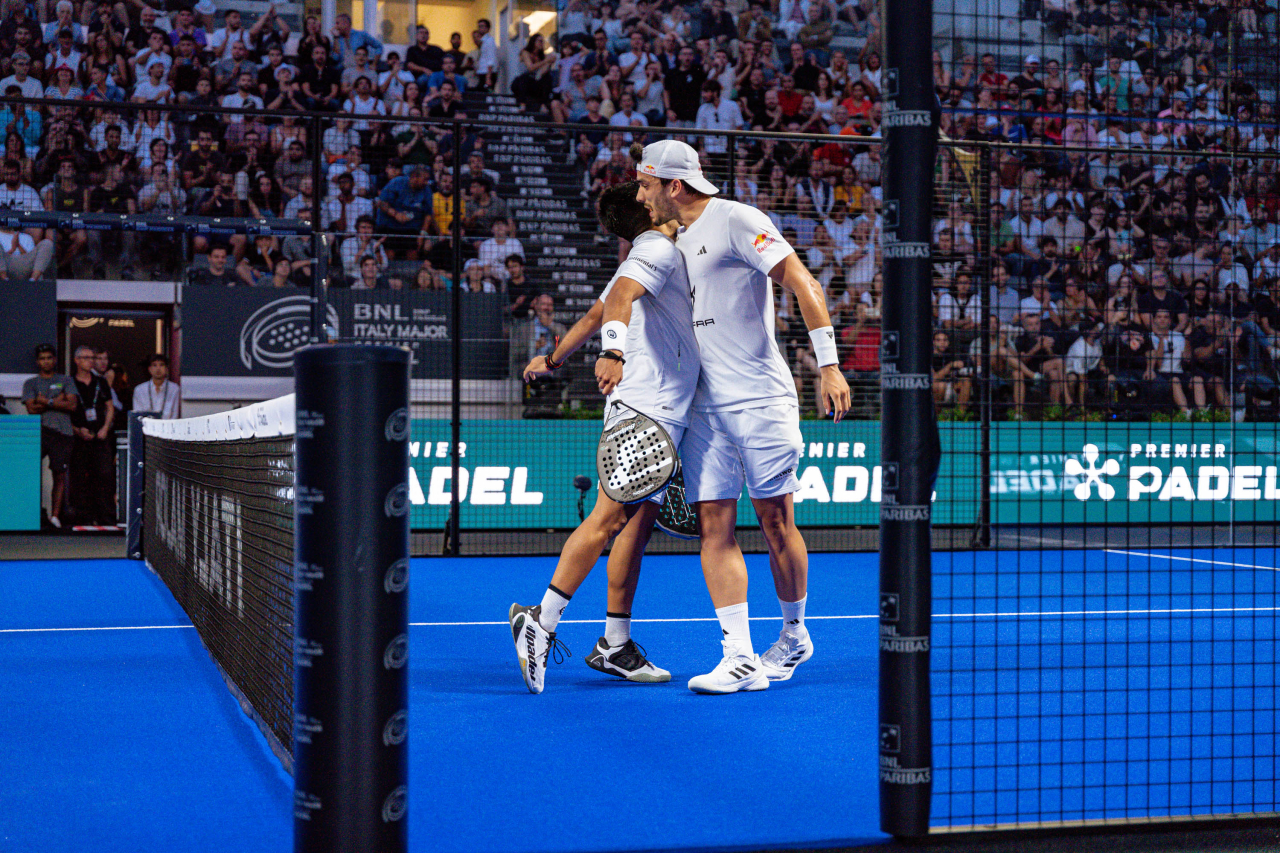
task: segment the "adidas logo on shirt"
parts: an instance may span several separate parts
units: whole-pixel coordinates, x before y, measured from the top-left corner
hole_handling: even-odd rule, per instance
[[[700,249],[697,255],[703,255],[707,254],[707,251],[704,244]]]

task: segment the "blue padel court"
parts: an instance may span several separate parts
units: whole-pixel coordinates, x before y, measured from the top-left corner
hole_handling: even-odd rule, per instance
[[[582,662],[602,631],[605,579],[602,564],[575,597],[558,634],[574,654],[548,671],[546,693],[534,697],[524,689],[505,619],[510,602],[537,603],[554,566],[554,558],[415,559],[411,585],[410,840],[415,851],[578,851],[755,849],[880,843],[877,766],[878,557],[874,554],[813,554],[807,615],[816,653],[793,678],[759,693],[723,697],[691,695],[684,681],[713,667],[720,657],[719,635],[696,556],[650,556],[644,564],[632,634],[674,678],[667,685],[633,685],[603,677]],[[935,554],[933,660],[935,771],[934,824],[957,826],[1161,815],[1275,811],[1276,573],[1272,548],[1151,551],[961,552]],[[292,782],[239,706],[167,588],[141,563],[125,560],[0,562],[0,700],[6,725],[0,732],[0,851],[291,850]],[[763,652],[781,625],[765,556],[749,556],[754,645]]]

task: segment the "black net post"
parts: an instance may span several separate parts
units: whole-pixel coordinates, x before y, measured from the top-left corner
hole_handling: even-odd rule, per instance
[[[450,426],[451,446],[450,456],[451,476],[450,508],[445,535],[446,553],[452,557],[460,554],[460,506],[462,499],[460,479],[461,407],[462,335],[462,235],[462,174],[461,157],[457,147],[465,129],[457,119],[453,126],[455,145],[452,167],[453,179],[451,246],[453,285],[451,307],[451,363],[450,378],[451,422]]]
[[[126,460],[123,484],[125,499],[122,503],[126,535],[126,555],[133,559],[143,559],[143,506],[145,482],[144,464],[145,452],[145,438],[142,422],[143,417],[160,417],[159,413],[134,411],[127,415],[127,449],[123,456]]]
[[[295,852],[391,853],[407,850],[407,595],[409,531],[408,456],[408,351],[384,346],[338,345],[306,347],[295,354],[296,404],[294,710]]]
[[[931,70],[931,0],[898,0],[885,4],[887,41],[883,123],[887,144],[884,173],[884,288],[881,356],[882,402],[882,491],[880,537],[880,624],[879,745],[881,828],[899,838],[927,835],[932,784],[932,752],[929,665],[931,599],[931,494],[941,452],[931,393],[931,220],[939,113]]]

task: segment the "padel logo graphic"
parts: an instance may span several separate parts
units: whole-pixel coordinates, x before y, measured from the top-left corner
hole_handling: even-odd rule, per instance
[[[292,366],[294,350],[306,344],[310,337],[311,304],[309,296],[290,296],[275,300],[258,309],[244,324],[240,333],[240,359],[245,368],[252,369],[256,366],[283,370]],[[326,311],[326,322],[335,329],[339,328],[337,311],[331,304]]]
[[[1116,491],[1112,485],[1103,481],[1102,476],[1117,476],[1120,471],[1120,463],[1114,459],[1106,459],[1100,468],[1097,464],[1100,454],[1098,447],[1093,444],[1086,444],[1082,449],[1082,455],[1088,467],[1083,466],[1078,459],[1070,458],[1065,461],[1064,473],[1070,476],[1083,476],[1085,479],[1074,487],[1073,493],[1077,500],[1085,501],[1090,498],[1093,484],[1097,484],[1098,496],[1105,501],[1110,501],[1115,497]]]

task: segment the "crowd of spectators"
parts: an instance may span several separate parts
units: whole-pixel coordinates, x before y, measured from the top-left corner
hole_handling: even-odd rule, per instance
[[[629,144],[677,134],[699,147],[708,171],[728,193],[767,212],[826,286],[852,381],[874,389],[879,366],[882,72],[878,7],[874,0],[568,1],[553,44],[536,34],[519,51],[524,70],[505,84],[489,22],[479,21],[465,52],[460,32],[442,49],[421,26],[402,56],[340,17],[328,35],[312,17],[294,34],[273,9],[250,23],[235,11],[61,2],[33,10],[20,0],[6,0],[0,32],[0,92],[68,102],[47,108],[9,103],[0,114],[6,149],[0,204],[27,209],[312,217],[337,235],[332,265],[353,288],[450,288],[455,220],[467,238],[461,287],[507,293],[514,316],[533,317],[537,288],[523,285],[524,246],[477,127],[412,123],[412,117],[467,118],[467,93],[503,87],[569,142],[587,199],[632,175]],[[1047,406],[1194,414],[1244,398],[1255,408],[1275,403],[1280,327],[1275,291],[1280,269],[1275,7],[1266,0],[1217,3],[1180,0],[1054,0],[1025,6],[1048,29],[1044,43],[1016,55],[935,54],[933,72],[943,135],[934,236],[935,393],[958,416],[971,416],[984,368],[1014,416],[1033,416]],[[0,234],[19,275],[97,275],[99,259],[125,278],[177,254],[160,239],[35,229]],[[208,235],[193,240],[204,283],[288,286],[309,280],[312,260],[306,240]],[[778,335],[808,400],[816,368],[798,316],[783,294],[778,305]],[[741,129],[848,136],[849,140],[757,139],[733,143],[705,132]],[[264,115],[146,110],[147,103],[268,110]],[[292,113],[303,108],[333,113],[319,140]],[[454,210],[453,159],[465,162],[461,208]],[[323,186],[313,186],[312,157],[318,145],[324,160]]]
[[[1047,26],[1046,43],[1013,57],[960,54],[954,64],[935,51],[933,73],[947,145],[941,156],[934,238],[935,397],[958,417],[972,416],[984,364],[1011,417],[1039,416],[1051,406],[1067,417],[1073,409],[1196,417],[1243,397],[1250,409],[1274,411],[1279,394],[1273,360],[1280,352],[1276,291],[1280,257],[1275,6],[1267,3],[1083,2],[1028,4]],[[820,0],[678,6],[660,2],[572,3],[563,15],[557,56],[532,41],[521,55],[526,71],[512,92],[557,123],[598,126],[574,131],[576,154],[591,191],[627,178],[629,163],[619,156],[632,139],[674,133],[696,145],[724,191],[767,212],[823,282],[846,348],[848,377],[873,393],[878,379],[881,67],[875,3]],[[779,329],[803,399],[818,371],[791,306],[780,293]],[[740,140],[730,175],[726,140],[696,131],[755,130],[854,136],[848,143]],[[987,172],[979,168],[976,142],[991,151]]]

